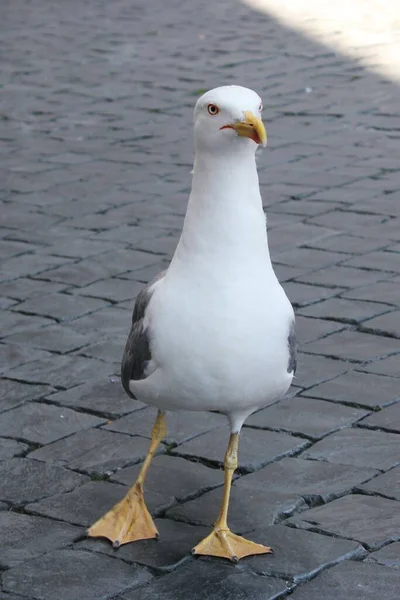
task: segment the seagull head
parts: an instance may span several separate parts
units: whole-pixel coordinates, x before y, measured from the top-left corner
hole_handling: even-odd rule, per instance
[[[232,85],[215,88],[207,92],[199,98],[196,104],[194,120],[195,144],[197,148],[221,152],[228,149],[232,151],[234,147],[247,146],[255,151],[258,145],[266,146],[267,136],[264,124],[261,119],[262,101],[258,94],[252,90],[244,87]]]

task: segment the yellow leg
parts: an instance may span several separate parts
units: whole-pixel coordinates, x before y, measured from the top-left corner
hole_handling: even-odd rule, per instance
[[[104,537],[109,539],[115,548],[133,541],[158,537],[158,531],[146,506],[143,495],[143,486],[148,469],[161,440],[165,437],[166,431],[165,415],[164,411],[159,411],[152,431],[152,438],[148,453],[135,483],[123,499],[119,502],[108,512],[90,527],[88,531],[88,537]]]
[[[219,515],[211,533],[198,544],[192,551],[193,554],[206,555],[227,558],[236,563],[241,558],[251,555],[269,553],[273,553],[271,548],[248,540],[231,532],[227,524],[227,519],[232,479],[238,463],[237,458],[237,454],[239,439],[239,433],[232,433],[230,438],[224,462],[225,476],[225,481],[223,497],[221,509]]]

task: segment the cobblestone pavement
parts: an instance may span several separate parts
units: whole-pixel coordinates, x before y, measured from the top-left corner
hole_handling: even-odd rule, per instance
[[[289,596],[295,600],[397,600],[400,587],[400,450],[399,353],[400,243],[399,90],[396,84],[316,40],[309,39],[238,0],[162,1],[103,0],[15,0],[2,4],[2,156],[1,257],[1,321],[0,508],[2,600],[245,600],[270,600]],[[174,250],[182,224],[189,187],[192,156],[192,107],[204,89],[231,82],[253,87],[263,96],[270,145],[258,158],[262,189],[268,213],[270,243],[277,272],[296,308],[300,353],[299,370],[291,396],[250,417],[243,431],[239,474],[234,486],[230,519],[233,530],[274,546],[275,555],[245,559],[235,566],[223,561],[191,558],[190,551],[212,524],[221,496],[221,462],[229,433],[220,414],[177,414],[170,417],[169,433],[148,477],[147,500],[161,531],[161,541],[137,542],[114,552],[108,542],[85,538],[85,528],[124,494],[146,452],[154,411],[125,397],[117,377],[134,298],[143,283],[164,267]],[[369,63],[379,49],[371,38]]]

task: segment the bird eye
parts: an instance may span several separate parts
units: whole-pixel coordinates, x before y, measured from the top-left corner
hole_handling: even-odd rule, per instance
[[[219,108],[214,104],[209,104],[207,108],[209,114],[213,116],[217,115],[219,112]]]
[[[259,106],[259,112],[262,112],[263,108],[263,106],[262,101]]]

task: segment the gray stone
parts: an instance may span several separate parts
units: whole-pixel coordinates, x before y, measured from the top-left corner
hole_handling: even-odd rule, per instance
[[[379,302],[398,307],[398,300],[400,292],[400,284],[389,281],[384,281],[371,286],[364,286],[350,291],[346,291],[343,295],[345,298],[361,300]]]
[[[364,427],[368,427],[374,429],[380,429],[397,433],[400,433],[400,401],[364,419],[360,422],[360,426]]]
[[[329,381],[313,387],[303,394],[309,397],[330,400],[328,401],[360,406],[368,408],[379,408],[393,403],[399,396],[400,391],[397,380],[389,377],[355,371],[349,371],[349,372]]]
[[[50,359],[35,361],[16,368],[6,374],[11,378],[20,379],[27,382],[46,384],[62,387],[70,387],[86,382],[91,379],[98,379],[100,373],[104,373],[111,370],[105,366],[103,362],[93,359],[76,356],[59,356],[55,355]]]
[[[372,479],[367,483],[365,483],[359,488],[370,493],[375,493],[393,499],[400,500],[400,466],[398,466]]]
[[[72,290],[72,293],[90,297],[99,298],[113,302],[121,302],[125,300],[130,300],[136,297],[143,286],[138,282],[137,282],[115,278],[109,278],[92,284],[88,286]]]
[[[331,335],[325,338],[307,344],[307,352],[329,356],[334,356],[344,360],[351,360],[357,362],[362,362],[372,360],[400,351],[400,341],[395,339],[370,334],[358,331],[351,331],[345,330]],[[399,297],[400,295],[400,285],[399,287]]]
[[[328,462],[381,469],[386,470],[394,466],[400,462],[400,449],[398,437],[394,434],[357,428],[351,428],[336,433],[318,442],[311,448],[303,453],[302,458],[310,458],[314,460],[323,460]]]
[[[90,473],[104,474],[143,460],[147,453],[149,444],[147,439],[129,436],[97,429],[92,429],[86,432],[82,431],[33,452],[30,456],[35,459]]]
[[[389,567],[400,569],[400,542],[395,542],[381,549],[376,552],[372,553],[367,557],[366,562],[377,563]]]
[[[72,543],[82,533],[80,529],[69,524],[61,523],[38,517],[15,513],[10,512],[0,512],[0,528],[2,532],[2,542],[0,548],[0,567],[7,568],[15,566],[19,563],[52,551],[57,548],[63,547]]]
[[[346,289],[342,287],[334,287],[330,288],[326,287],[310,285],[295,281],[297,282],[285,282],[283,286],[294,307],[304,307],[324,299],[336,296]]]
[[[282,433],[271,431],[264,431],[246,428],[240,438],[238,457],[238,467],[247,471],[253,471],[270,462],[297,452],[307,446],[307,442],[300,438]],[[222,465],[227,448],[229,435],[224,428],[201,435],[190,441],[183,444],[172,452],[184,456],[200,457]]]
[[[172,444],[177,445],[196,437],[204,433],[226,425],[226,417],[215,413],[205,412],[175,411],[173,412],[168,412],[166,417],[167,427],[167,433],[164,441],[168,444]],[[156,409],[150,407],[142,411],[133,413],[118,420],[104,427],[108,430],[151,438],[151,431],[156,418],[157,413]]]
[[[346,261],[346,265],[368,269],[378,269],[389,272],[400,272],[399,261],[395,253],[383,251],[376,251],[366,254],[368,255],[354,257]]]
[[[306,509],[306,504],[299,494],[277,492],[259,488],[239,486],[234,483],[232,487],[228,519],[229,525],[235,533],[241,534],[277,523],[298,511]],[[167,517],[186,522],[195,525],[212,526],[218,515],[222,500],[223,490],[218,488],[204,494],[188,502],[174,506],[166,512]]]
[[[105,423],[105,420],[66,408],[39,403],[31,402],[18,407],[0,415],[0,435],[5,435],[35,443],[46,444],[67,436],[80,430],[90,428]]]
[[[326,600],[370,600],[376,600],[381,597],[387,600],[397,600],[400,583],[400,572],[382,566],[354,561],[347,561],[323,573],[316,579],[298,588],[291,596],[291,600],[321,600],[321,592]]]
[[[370,468],[362,468],[298,458],[286,458],[269,465],[251,474],[240,477],[235,484],[239,487],[260,489],[259,490],[267,489],[273,492],[302,495],[309,503],[322,502],[326,503],[351,491],[355,486],[367,481],[379,473],[378,471]]]
[[[119,593],[129,588],[133,588],[150,580],[152,576],[144,569],[101,555],[87,552],[64,549],[55,551],[12,568],[5,575],[3,581],[3,587],[5,591],[20,593],[24,595],[32,594],[39,600],[75,600],[79,597],[83,600],[106,600],[112,595]]]
[[[378,333],[388,335],[399,338],[400,336],[400,311],[398,310],[373,318],[363,323],[363,328],[364,330]]]
[[[371,364],[360,366],[360,370],[372,373],[387,375],[395,377],[400,377],[399,362],[399,357],[396,355],[389,357]]]
[[[349,323],[359,323],[378,315],[388,312],[392,308],[386,304],[381,304],[377,302],[354,300],[343,298],[332,298],[298,310],[301,315],[331,319]]]
[[[294,381],[297,387],[308,388],[322,382],[326,381],[350,370],[351,366],[350,364],[340,360],[334,360],[330,358],[321,356],[306,354],[302,352],[298,352],[298,364],[296,374]]]
[[[82,485],[67,493],[62,492],[57,495],[28,504],[25,509],[28,513],[40,515],[61,521],[65,521],[76,525],[88,527],[104,514],[116,503],[122,499],[127,492],[128,488],[122,485],[113,484],[106,481],[88,481]]]
[[[223,485],[223,474],[221,470],[209,468],[197,462],[188,461],[178,457],[161,455],[154,458],[149,469],[145,485],[147,502],[153,511],[162,503],[164,505],[176,499],[180,501],[195,495],[202,491]],[[139,474],[140,464],[117,471],[110,479],[131,487]],[[156,495],[152,501],[154,494]]]
[[[0,499],[18,505],[24,504],[27,502],[32,502],[64,492],[69,492],[87,481],[87,477],[62,468],[50,465],[28,458],[14,458],[0,463],[0,479],[3,483],[0,492]]]
[[[299,397],[293,398],[286,398],[273,405],[254,414],[247,420],[245,425],[257,428],[268,428],[281,431],[285,431],[308,436],[314,439],[319,439],[326,435],[349,425],[361,419],[367,413],[358,409],[343,406],[321,400]]]
[[[126,342],[126,336],[124,333],[119,335],[115,335],[109,338],[103,338],[99,341],[80,349],[75,353],[80,355],[101,360],[109,364],[109,365],[114,364],[117,373],[120,369],[121,360]]]
[[[390,542],[400,540],[400,513],[397,502],[385,498],[355,494],[340,498],[326,505],[315,508],[290,518],[287,522],[301,528],[316,530],[323,533],[351,539],[358,541],[371,549],[377,549]]]
[[[249,573],[243,573],[234,567],[217,561],[213,562],[198,560],[173,573],[159,579],[147,586],[122,595],[118,600],[188,600],[245,600],[278,600],[288,589],[284,581],[270,577],[261,578]]]
[[[312,273],[304,275],[296,280],[314,285],[332,286],[354,288],[366,285],[371,285],[378,281],[389,277],[390,275],[377,270],[372,270],[358,269],[345,266],[337,266],[337,265],[321,269]]]
[[[267,561],[264,556],[257,556],[249,557],[246,562],[250,569],[263,575],[272,575],[297,583],[313,577],[323,569],[342,561],[357,558],[363,555],[366,551],[357,542],[339,539],[281,525],[277,525],[263,529],[257,529],[252,536],[255,541],[266,544],[272,547],[274,554]]]
[[[39,315],[44,317],[56,319],[60,321],[67,321],[95,311],[106,306],[105,302],[98,299],[86,298],[60,293],[50,294],[43,297],[38,297],[27,300],[18,305],[18,311],[29,314]]]
[[[31,361],[44,359],[51,356],[50,353],[35,349],[26,346],[8,343],[6,344],[0,344],[0,373],[4,373],[8,370]]]
[[[138,543],[121,546],[116,552],[108,541],[90,538],[79,543],[77,547],[120,558],[128,562],[134,562],[148,567],[163,568],[170,570],[178,566],[185,557],[190,557],[192,548],[205,537],[209,534],[209,528],[191,525],[181,522],[177,522],[166,519],[156,519],[155,523],[160,535],[159,540],[142,540]]]
[[[35,348],[39,348],[60,353],[68,352],[82,347],[98,338],[98,332],[86,332],[83,334],[73,329],[65,324],[54,324],[36,331],[20,332],[7,338],[7,341],[29,346]]]
[[[0,460],[4,460],[4,459],[13,457],[14,456],[19,456],[23,454],[28,450],[28,446],[22,443],[15,440],[4,438],[0,438]]]
[[[323,337],[337,331],[341,330],[346,326],[323,319],[310,318],[300,315],[296,315],[296,335],[298,343],[300,347],[310,342]],[[314,310],[320,304],[311,306]],[[313,309],[310,313],[314,316]]]
[[[8,410],[22,404],[26,401],[40,399],[52,391],[51,387],[43,385],[30,385],[16,381],[8,380],[3,379],[0,390],[0,413],[4,410]]]
[[[119,378],[113,377],[95,380],[48,396],[48,399],[57,404],[74,408],[92,411],[110,418],[114,418],[144,408],[144,404],[129,397],[124,390]]]
[[[0,314],[0,329],[3,336],[10,335],[22,331],[39,329],[41,327],[48,325],[54,324],[53,320],[46,318],[29,315],[23,315],[15,312],[7,311],[2,311]]]

